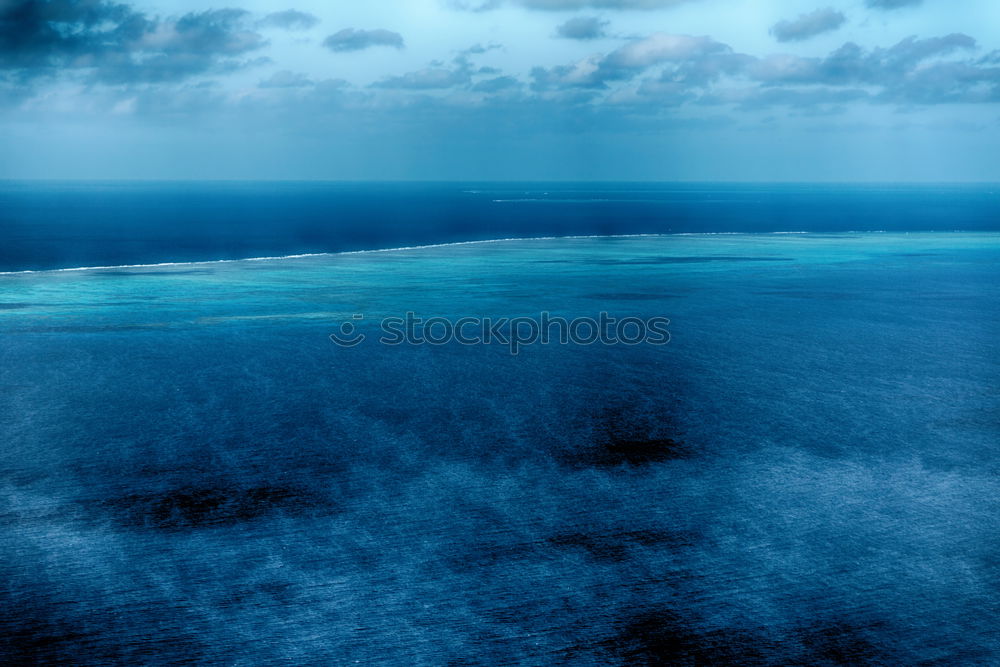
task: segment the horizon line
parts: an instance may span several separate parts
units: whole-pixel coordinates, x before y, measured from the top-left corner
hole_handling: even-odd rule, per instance
[[[142,177],[0,177],[0,183],[19,183],[23,182],[40,183],[291,183],[344,184],[567,184],[668,184],[739,185],[993,185],[1000,186],[1000,180],[768,180],[732,179],[711,180],[707,179],[567,179],[563,178],[543,179],[349,179],[323,178],[240,178],[222,177],[216,178]]]

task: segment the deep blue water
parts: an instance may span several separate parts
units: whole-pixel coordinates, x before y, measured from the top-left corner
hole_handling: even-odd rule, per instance
[[[0,664],[776,665],[983,665],[1000,663],[1000,352],[1000,238],[989,188],[849,190],[763,187],[649,189],[673,203],[508,202],[515,214],[493,212],[496,193],[456,194],[456,187],[296,186],[196,186],[191,201],[132,185],[119,188],[5,188],[3,215],[23,222],[2,227],[5,269],[129,264],[182,259],[272,255],[357,245],[394,246],[474,236],[647,232],[682,219],[718,231],[778,221],[805,234],[680,234],[619,238],[530,239],[356,254],[0,275]],[[670,317],[669,345],[529,345],[514,357],[504,345],[381,345],[378,320],[409,311],[425,317],[597,316]],[[354,201],[350,228],[371,236],[333,235],[314,201],[296,203],[296,188],[306,200]],[[278,208],[315,213],[316,246],[296,245],[297,222],[276,226]],[[328,338],[347,320],[370,337],[354,348],[337,347]],[[610,199],[624,190],[587,189],[591,199]],[[398,210],[396,231],[380,223],[388,210]],[[972,232],[897,231],[921,225]],[[233,208],[239,198],[281,206]],[[465,211],[443,222],[431,211]],[[58,203],[75,202],[61,224]],[[237,238],[241,209],[250,233]]]
[[[997,185],[889,185],[623,184],[406,184],[286,183],[0,182],[0,271],[224,259],[379,248],[491,238],[686,232],[846,231],[976,231],[1000,229],[1000,199]]]

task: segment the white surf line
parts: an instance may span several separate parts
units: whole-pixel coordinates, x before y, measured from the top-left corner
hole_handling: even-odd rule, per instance
[[[202,265],[251,261],[261,261],[324,256],[337,253],[310,253],[306,254],[279,256],[269,256],[234,259],[204,260],[179,262],[167,262],[144,264],[106,265],[47,269],[11,271],[0,272],[0,275],[15,275],[39,273],[77,272],[86,271],[142,268],[168,267]]]
[[[167,262],[143,264],[105,265],[49,269],[10,271],[0,271],[0,275],[21,275],[26,274],[95,271],[106,270],[188,266],[197,266],[228,263],[269,261],[316,257],[329,257],[348,255],[397,252],[470,245],[526,241],[613,238],[630,238],[672,236],[676,234],[662,233],[647,233],[643,234],[585,235],[550,236],[538,237],[512,237],[493,239],[475,240],[373,249],[297,254],[278,256],[264,256],[233,259],[201,260],[178,262]]]
[[[317,257],[398,252],[459,246],[514,242],[553,240],[572,240],[614,238],[646,238],[684,236],[728,236],[732,235],[753,236],[792,234],[844,234],[889,233],[885,230],[859,230],[827,232],[814,231],[724,232],[677,232],[589,235],[544,236],[532,237],[508,237],[493,239],[473,240],[371,249],[296,254],[277,256],[266,256],[231,259],[202,260],[137,264],[74,267],[66,268],[25,270],[15,271],[0,271],[0,276],[45,273],[76,272],[105,270],[208,265],[243,262],[257,262]],[[898,232],[904,234],[925,232]],[[953,230],[953,234],[965,230]]]

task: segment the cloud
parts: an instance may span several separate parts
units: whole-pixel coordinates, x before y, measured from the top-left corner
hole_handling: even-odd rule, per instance
[[[622,72],[629,72],[646,68],[653,65],[671,61],[686,61],[712,53],[728,52],[729,47],[706,36],[677,35],[662,33],[655,33],[646,38],[631,42],[611,53],[602,61],[601,66],[607,73]]]
[[[865,0],[866,6],[870,8],[886,10],[896,9],[911,6],[921,5],[923,0]]]
[[[659,33],[631,42],[603,56],[594,55],[567,65],[531,69],[532,89],[535,93],[588,92],[591,99],[610,104],[676,106],[688,102],[728,101],[745,109],[771,105],[804,107],[810,104],[827,109],[854,101],[901,104],[975,103],[1000,99],[1000,56],[991,53],[973,60],[945,61],[946,56],[976,49],[975,39],[960,33],[924,39],[909,37],[888,48],[865,49],[849,41],[826,56],[813,58],[788,55],[758,57],[734,52],[729,46],[706,37]]]
[[[925,105],[957,103],[1000,103],[1000,68],[982,68],[969,63],[959,62],[941,62],[922,67],[897,80],[893,85],[886,87],[878,97],[878,101],[897,104],[914,104]]]
[[[29,0],[25,2],[5,1],[0,4],[0,66],[4,69],[18,69],[56,67],[70,59],[108,49],[109,44],[119,49],[127,39],[141,35],[145,27],[145,18],[124,5],[102,2],[85,5],[67,0],[57,1]]]
[[[392,89],[417,90],[443,89],[466,85],[470,82],[471,77],[469,72],[465,69],[450,70],[442,67],[430,67],[407,73],[400,76],[389,77],[373,84],[375,88]]]
[[[438,90],[453,88],[469,88],[475,75],[499,75],[502,71],[493,67],[478,67],[471,62],[470,56],[479,55],[504,47],[497,43],[490,43],[486,45],[477,44],[459,51],[449,65],[440,61],[433,61],[425,68],[400,75],[386,77],[372,84],[373,88],[417,91]],[[496,92],[503,89],[522,85],[514,77],[504,76],[495,76],[491,79],[478,82],[472,89],[477,92]]]
[[[132,52],[125,59],[107,58],[97,71],[97,78],[106,82],[177,81],[193,75],[214,71],[228,72],[265,61],[261,60],[243,61],[235,58],[266,46],[266,41],[258,34],[246,28],[247,11],[233,9],[222,9],[187,14],[174,21],[153,22],[140,38],[129,43]]]
[[[400,49],[404,48],[404,41],[402,36],[398,33],[383,29],[359,30],[349,28],[340,31],[327,37],[323,42],[324,47],[336,52],[344,52],[357,51],[376,46],[386,46]]]
[[[558,36],[569,39],[582,40],[588,40],[597,39],[606,36],[604,28],[608,25],[608,21],[602,20],[597,17],[575,17],[558,26],[556,31]]]
[[[831,8],[825,8],[801,15],[796,19],[780,21],[771,28],[771,33],[780,42],[799,41],[840,28],[846,21],[844,14]]]
[[[479,55],[487,53],[494,50],[499,50],[503,48],[502,44],[494,42],[491,42],[485,45],[478,43],[460,51],[459,56],[475,55]]]
[[[994,103],[1000,100],[1000,51],[975,51],[976,41],[961,33],[928,38],[911,37],[880,49],[849,43],[816,56],[743,54],[709,36],[657,33],[615,44],[608,50],[561,64],[533,67],[528,76],[514,76],[496,67],[480,67],[477,56],[500,46],[484,43],[450,51],[449,59],[369,78],[370,85],[327,85],[317,77],[278,67],[268,68],[250,91],[241,80],[212,88],[199,86],[206,78],[265,62],[256,57],[267,43],[255,30],[262,25],[297,25],[291,10],[256,17],[235,9],[198,12],[172,17],[150,17],[128,5],[98,0],[0,1],[0,105],[13,109],[73,107],[63,101],[74,95],[99,110],[103,94],[120,108],[153,115],[162,105],[164,116],[180,117],[183,107],[195,114],[226,113],[256,104],[259,113],[295,113],[296,103],[314,99],[316,110],[332,100],[359,109],[409,109],[413,114],[448,104],[453,112],[475,106],[529,113],[529,108],[629,117],[664,118],[708,105],[737,110],[783,107],[803,113],[827,113],[850,104],[917,105]],[[391,31],[346,29],[328,37],[324,46],[338,53],[377,46],[404,47],[403,36]],[[844,18],[832,10],[819,10],[775,26],[778,38],[818,34],[834,23],[822,17]],[[602,35],[607,23],[596,16],[570,14],[552,22],[563,36],[578,39]],[[550,9],[567,4],[552,0],[534,8]],[[47,81],[85,84],[43,86]]]
[[[0,69],[14,72],[21,81],[55,75],[62,71],[87,72],[96,81],[120,83],[178,81],[199,74],[231,71],[260,61],[240,60],[241,56],[265,46],[267,41],[247,27],[248,12],[236,8],[189,13],[173,19],[150,18],[128,5],[97,0],[24,0],[17,2],[0,2]]]
[[[915,68],[927,59],[948,54],[957,50],[973,50],[976,45],[975,40],[965,34],[955,33],[942,37],[923,39],[907,38],[887,49],[881,48],[866,51],[856,44],[849,41],[824,58],[805,58],[793,56],[772,56],[758,60],[749,70],[754,79],[770,84],[864,84],[892,86],[914,73]]]
[[[921,39],[909,37],[891,47],[866,50],[854,43],[848,42],[824,58],[803,58],[792,56],[773,56],[756,60],[746,71],[747,76],[762,83],[765,89],[770,87],[792,89],[801,86],[821,86],[845,88],[867,86],[871,92],[869,99],[874,102],[902,105],[921,105],[967,103],[991,103],[1000,101],[1000,67],[993,66],[989,59],[965,60],[944,60],[940,58],[961,51],[973,51],[976,47],[976,41],[968,35],[954,33],[940,37]]]
[[[745,56],[735,55],[728,46],[705,37],[656,33],[643,39],[635,40],[604,56],[592,56],[568,65],[549,68],[536,67],[530,72],[533,79],[532,88],[537,91],[580,88],[606,89],[609,83],[629,79],[654,66],[669,65],[670,72],[675,78],[691,83],[697,80],[701,84],[736,66]]]
[[[1000,65],[1000,50],[993,50],[985,55],[977,61],[978,64],[993,65]]]
[[[471,89],[475,92],[494,93],[519,88],[523,85],[518,79],[512,76],[501,76],[481,81],[475,84]]]
[[[311,14],[292,9],[267,14],[259,23],[261,26],[277,28],[294,31],[307,30],[319,24],[320,22],[319,18]]]
[[[274,73],[270,78],[261,81],[258,85],[261,88],[294,88],[305,87],[314,85],[314,82],[302,73],[295,73],[288,70],[282,70]]]
[[[575,88],[602,88],[607,86],[600,72],[600,57],[590,57],[569,65],[557,66],[549,68],[535,67],[530,71],[533,79],[532,90],[541,91],[557,89],[561,90]]]

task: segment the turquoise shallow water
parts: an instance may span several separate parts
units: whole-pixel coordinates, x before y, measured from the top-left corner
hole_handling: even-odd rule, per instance
[[[996,292],[1000,234],[985,233],[689,235],[521,240],[273,260],[0,275],[0,556],[2,653],[5,660],[60,659],[84,663],[137,662],[487,664],[506,663],[986,664],[998,661],[998,483],[1000,295]],[[504,345],[385,346],[377,343],[379,319],[411,312],[421,316],[626,316],[671,318],[669,345],[530,345],[513,357]],[[354,348],[337,347],[328,337],[348,319],[369,337]]]

